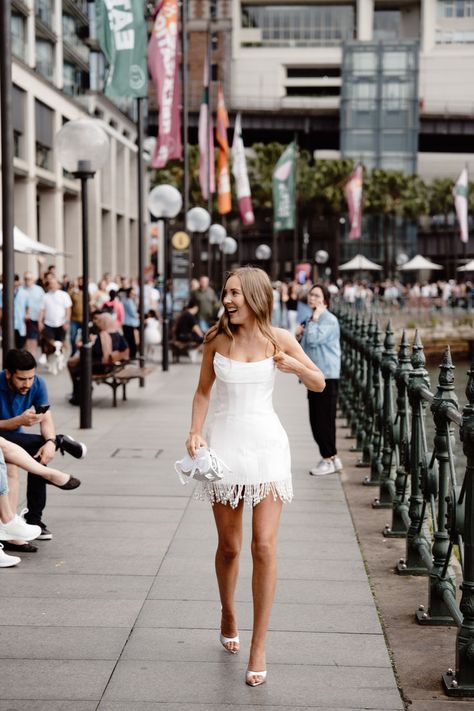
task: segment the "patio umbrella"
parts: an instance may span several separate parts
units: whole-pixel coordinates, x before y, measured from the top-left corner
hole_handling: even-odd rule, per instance
[[[466,272],[470,271],[474,271],[474,260],[472,260],[463,266],[457,268],[457,271]]]
[[[36,241],[29,237],[16,226],[14,228],[14,251],[26,254],[42,254],[54,256],[58,254],[58,250],[52,247]],[[0,249],[3,241],[2,237],[2,233],[0,230]]]
[[[371,271],[369,270],[377,271],[382,270],[382,267],[374,262],[371,261],[362,255],[358,254],[349,261],[339,266],[339,271]]]
[[[399,267],[399,271],[407,271],[430,270],[439,270],[443,268],[442,266],[433,262],[426,258],[421,255],[417,255],[403,265]]]

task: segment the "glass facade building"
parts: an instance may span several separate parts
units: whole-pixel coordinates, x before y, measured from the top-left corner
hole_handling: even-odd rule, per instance
[[[419,122],[418,109],[419,46],[417,41],[397,42],[350,42],[345,44],[343,50],[340,125],[341,152],[345,156],[361,162],[368,168],[379,168],[403,171],[410,174],[416,173]]]

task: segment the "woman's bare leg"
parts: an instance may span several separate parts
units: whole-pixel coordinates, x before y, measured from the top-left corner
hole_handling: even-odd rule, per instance
[[[253,561],[252,589],[253,597],[253,630],[248,668],[253,671],[262,671],[266,670],[265,643],[276,585],[276,576],[277,572],[276,553],[278,531],[282,505],[282,501],[269,494],[266,498],[254,507],[252,523],[252,542],[251,546]]]
[[[6,494],[0,496],[0,521],[3,523],[7,523],[11,521],[14,517],[14,512],[10,506],[8,493],[4,493]]]
[[[14,478],[10,476],[11,464],[24,470],[40,476],[61,486],[69,480],[70,476],[54,468],[48,467],[41,464],[32,457],[21,447],[9,441],[4,438],[0,438],[0,444],[5,460],[8,464],[9,486],[10,492],[16,486],[16,502],[14,506],[14,496],[10,498],[12,508],[16,511],[18,500],[18,473],[16,477],[16,485]]]
[[[7,464],[8,490],[8,499],[9,505],[12,511],[16,513],[17,512],[19,496],[19,471],[17,466],[13,464]]]
[[[216,503],[213,507],[214,516],[218,533],[218,545],[215,558],[215,566],[222,609],[221,632],[225,637],[235,637],[238,633],[234,602],[234,597],[239,569],[239,559],[242,543],[242,524],[243,502],[242,500],[236,509],[232,509],[230,505]],[[238,650],[240,644],[232,642],[225,645],[228,650]]]

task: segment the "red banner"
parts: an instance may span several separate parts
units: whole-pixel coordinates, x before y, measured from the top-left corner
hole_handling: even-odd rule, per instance
[[[241,116],[239,112],[235,118],[234,134],[232,146],[232,170],[235,180],[235,185],[240,216],[244,225],[249,225],[254,224],[255,220],[252,204],[250,186],[248,176],[244,145],[242,136],[241,121]]]
[[[360,238],[362,233],[362,206],[363,184],[363,167],[359,163],[355,168],[351,176],[347,182],[344,190],[348,206],[350,225],[349,239],[351,240]]]
[[[164,168],[169,160],[182,158],[182,149],[180,111],[180,95],[178,43],[179,35],[178,31],[179,13],[177,0],[161,0],[156,4],[154,25],[148,47],[148,64],[151,75],[156,87],[157,102],[159,107],[159,120],[157,141],[151,163],[153,168]]]

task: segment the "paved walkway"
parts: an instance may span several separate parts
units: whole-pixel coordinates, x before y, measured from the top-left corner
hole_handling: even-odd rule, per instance
[[[67,376],[48,377],[57,427],[83,439],[90,449],[85,462],[64,457],[64,469],[83,478],[83,485],[76,493],[50,489],[46,521],[55,534],[52,542],[39,542],[39,553],[25,555],[19,567],[0,571],[0,711],[218,711],[237,705],[240,710],[269,707],[273,709],[394,710],[403,709],[339,477],[316,479],[307,476],[308,464],[316,461],[308,423],[305,391],[292,376],[278,376],[275,404],[291,439],[294,467],[295,501],[284,509],[279,546],[279,584],[268,637],[268,683],[254,690],[243,684],[252,617],[250,588],[249,513],[245,515],[246,531],[237,600],[242,646],[241,655],[227,655],[218,642],[219,604],[213,569],[215,531],[208,505],[192,500],[192,490],[179,484],[170,463],[184,452],[183,442],[189,423],[191,399],[198,373],[197,367],[185,362],[164,375],[157,369],[141,390],[136,382],[129,386],[129,401],[111,409],[111,392],[104,386],[94,389],[94,429],[81,433],[77,430],[78,412],[65,403]]]

